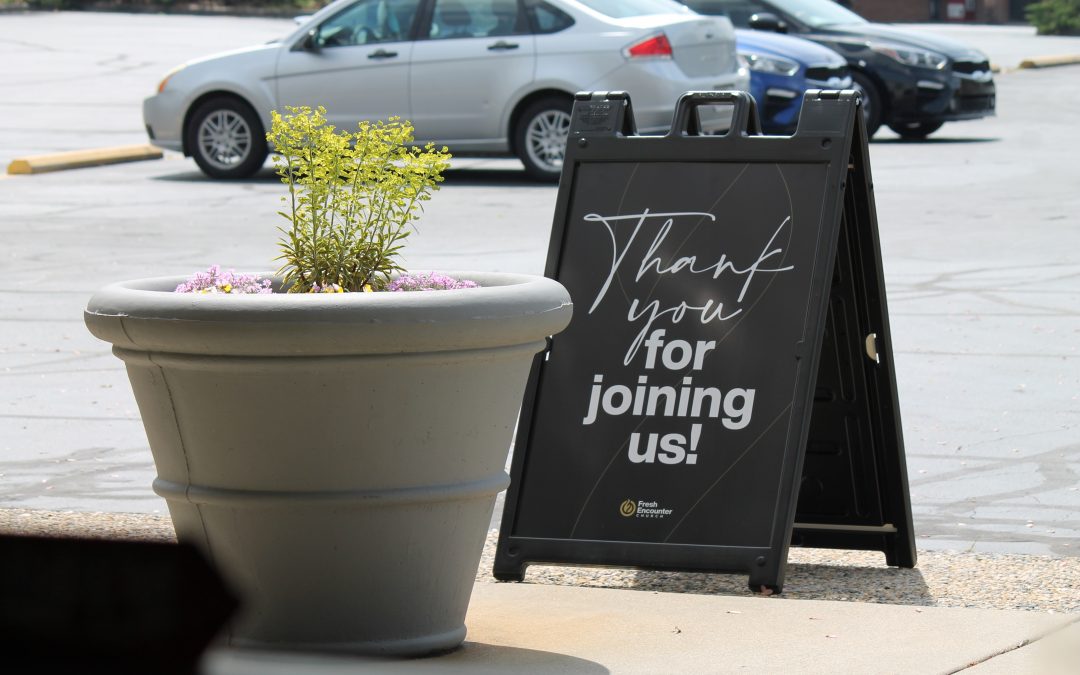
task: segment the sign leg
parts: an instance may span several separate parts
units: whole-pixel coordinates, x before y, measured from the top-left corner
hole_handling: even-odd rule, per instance
[[[784,577],[784,565],[781,558],[775,558],[771,560],[759,557],[750,573],[748,586],[752,592],[767,595],[782,593]],[[786,551],[784,551],[784,556],[786,560]]]

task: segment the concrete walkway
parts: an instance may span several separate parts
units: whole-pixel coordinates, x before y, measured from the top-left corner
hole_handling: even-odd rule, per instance
[[[467,622],[469,633],[464,648],[433,658],[394,661],[217,649],[209,653],[204,666],[205,675],[396,673],[643,673],[859,673],[991,673],[1064,675],[1080,661],[1080,616],[1013,611],[904,606],[770,598],[750,598],[522,584],[476,584]]]
[[[1073,560],[1027,556],[968,556],[923,551],[916,570],[884,568],[880,553],[792,549],[784,596],[749,596],[742,575],[692,574],[534,565],[527,570],[525,583],[495,583],[490,574],[496,536],[492,531],[480,562],[467,619],[466,645],[450,653],[422,659],[393,660],[214,647],[204,657],[200,675],[336,675],[378,673],[807,673],[973,673],[977,675],[1067,675],[1080,663],[1080,614],[1073,612],[1078,588]],[[175,540],[168,518],[139,514],[96,514],[0,509],[0,533],[69,536],[166,543]],[[1026,563],[1030,575],[1016,568]]]

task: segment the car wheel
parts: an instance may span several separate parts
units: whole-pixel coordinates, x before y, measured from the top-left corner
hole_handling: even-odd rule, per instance
[[[571,100],[552,97],[539,100],[529,105],[520,115],[515,131],[515,148],[529,175],[540,180],[549,181],[557,181],[561,173],[570,124]]]
[[[935,122],[915,122],[899,124],[891,124],[888,126],[905,140],[920,140],[924,139],[932,133],[938,130],[944,123],[940,121]]]
[[[200,169],[211,178],[234,179],[249,177],[261,168],[267,156],[267,146],[261,121],[250,107],[242,101],[229,97],[212,98],[201,104],[191,116],[187,130],[187,145]]]
[[[868,76],[858,71],[852,71],[853,88],[861,94],[862,100],[861,106],[867,131],[867,139],[872,138],[882,123],[882,115],[884,108],[884,101],[879,89]]]

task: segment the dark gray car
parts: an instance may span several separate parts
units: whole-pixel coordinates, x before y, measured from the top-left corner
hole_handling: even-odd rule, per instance
[[[861,90],[864,100],[864,114],[870,136],[884,123],[904,138],[924,138],[948,121],[977,119],[995,114],[996,92],[988,58],[977,50],[944,38],[888,25],[872,23],[831,0],[682,0],[702,15],[726,15],[737,28],[752,28],[787,33],[814,41],[841,54],[848,62],[855,88]]]

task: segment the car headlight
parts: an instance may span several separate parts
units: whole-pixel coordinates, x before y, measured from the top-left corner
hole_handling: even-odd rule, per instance
[[[160,94],[164,91],[170,78],[180,71],[186,66],[181,65],[174,68],[167,73],[160,82],[157,88],[157,92]]]
[[[799,71],[799,64],[793,61],[779,57],[767,56],[746,52],[740,52],[740,56],[745,60],[750,70],[758,72],[788,76],[793,76]]]
[[[907,66],[938,70],[943,69],[948,62],[948,58],[942,54],[925,50],[884,45],[871,45],[872,50],[895,60]]]

